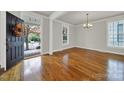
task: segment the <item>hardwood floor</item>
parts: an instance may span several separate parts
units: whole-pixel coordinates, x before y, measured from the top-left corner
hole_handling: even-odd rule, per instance
[[[75,81],[84,80],[93,80],[91,81],[98,80],[124,80],[124,56],[112,54],[98,52],[84,49],[76,48],[73,48],[62,51],[56,52],[51,56],[49,55],[44,55],[40,57],[33,58],[25,60],[22,62],[21,62],[11,69],[5,73],[0,77],[0,80],[23,80],[27,81],[46,80],[54,81],[56,80],[61,81],[61,80],[65,81],[72,80],[70,81],[77,80]]]

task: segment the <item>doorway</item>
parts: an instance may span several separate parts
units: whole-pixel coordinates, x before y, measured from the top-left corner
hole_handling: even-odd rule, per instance
[[[41,53],[41,46],[40,48],[41,44],[41,40],[40,35],[41,35],[40,30],[40,25],[32,24],[25,24],[24,33],[24,57],[26,58],[40,55]]]

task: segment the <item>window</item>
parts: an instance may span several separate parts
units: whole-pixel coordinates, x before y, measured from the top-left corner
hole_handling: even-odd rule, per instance
[[[67,26],[63,26],[62,29],[62,41],[63,45],[65,45],[69,44],[69,27]]]
[[[121,21],[117,21],[108,23],[108,46],[113,47],[124,47],[124,21],[123,20]]]

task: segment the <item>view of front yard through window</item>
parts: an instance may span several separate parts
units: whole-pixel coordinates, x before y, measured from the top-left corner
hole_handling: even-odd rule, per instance
[[[25,37],[24,48],[24,52],[25,56],[31,56],[35,54],[39,54],[40,52],[40,27],[36,25],[37,26],[32,25],[34,26],[30,25],[26,25],[25,28]]]
[[[28,42],[27,46],[25,41],[24,45],[25,43],[24,47],[25,45],[24,49],[25,48],[24,50],[31,50],[36,49],[40,49],[40,38],[39,34],[33,33],[29,33],[28,38]]]

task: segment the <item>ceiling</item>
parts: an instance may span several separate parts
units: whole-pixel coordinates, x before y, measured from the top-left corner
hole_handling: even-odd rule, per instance
[[[62,18],[58,18],[61,20],[75,25],[82,24],[80,23],[86,22],[87,17],[86,19],[86,13],[90,14],[89,15],[89,21],[94,21],[109,17],[116,16],[122,14],[124,14],[124,12],[116,11],[90,11],[86,12],[85,10],[85,12],[81,11],[73,11],[69,12],[66,14],[62,16],[60,17]]]
[[[71,11],[67,12],[67,13],[63,15],[58,18],[56,19],[58,19],[65,22],[75,25],[82,24],[84,22],[86,22],[86,13],[90,14],[89,15],[89,21],[94,21],[106,18],[116,16],[123,14],[124,14],[124,11]],[[49,16],[55,11],[38,11],[37,13],[41,14],[42,15]]]
[[[36,13],[49,17],[54,11],[33,11]]]

